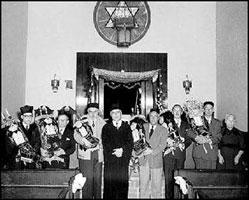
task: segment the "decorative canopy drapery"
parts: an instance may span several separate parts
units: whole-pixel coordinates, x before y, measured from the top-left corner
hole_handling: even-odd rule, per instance
[[[100,77],[108,81],[112,81],[122,83],[128,83],[142,81],[152,79],[152,80],[154,83],[157,79],[159,75],[160,69],[150,71],[142,72],[135,72],[113,71],[95,68],[93,68],[92,72],[96,79],[99,80],[99,76]]]
[[[106,85],[110,88],[112,89],[116,89],[122,87],[129,89],[132,89],[136,87],[140,87],[141,86],[141,82],[136,82],[130,83],[132,82],[128,83],[121,83],[109,81],[107,82],[105,82],[104,85]]]

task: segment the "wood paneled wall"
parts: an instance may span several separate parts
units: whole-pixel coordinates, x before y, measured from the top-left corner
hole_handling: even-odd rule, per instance
[[[163,86],[164,86],[164,92],[167,92],[167,53],[83,53],[79,52],[77,55],[77,66],[76,85],[77,89],[76,90],[76,109],[78,113],[83,113],[86,106],[86,102],[79,100],[86,97],[86,87],[89,82],[89,68],[92,67],[109,70],[115,71],[119,71],[123,70],[126,72],[140,72],[153,70],[157,69],[161,69]]]

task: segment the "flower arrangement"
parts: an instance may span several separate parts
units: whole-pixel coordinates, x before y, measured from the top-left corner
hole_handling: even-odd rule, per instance
[[[203,136],[207,138],[205,139],[210,139],[211,134],[210,133],[208,130],[208,129],[204,122],[203,111],[204,113],[202,102],[194,99],[189,99],[191,100],[187,100],[184,106],[184,109],[187,114],[188,119],[191,127],[194,132],[197,136]],[[207,152],[207,150],[203,142],[203,148],[205,152],[206,154]],[[209,144],[211,149],[213,148],[210,140]]]
[[[89,124],[88,120],[86,116],[82,116],[84,117],[78,117],[78,118],[75,123],[73,127],[74,127],[74,131],[78,133],[82,136],[84,145],[81,145],[80,147],[86,150],[86,149],[95,148],[99,143],[99,139],[93,136],[93,133],[90,125]]]

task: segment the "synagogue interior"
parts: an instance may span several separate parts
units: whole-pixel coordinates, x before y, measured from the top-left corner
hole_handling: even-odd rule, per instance
[[[195,198],[248,198],[248,103],[248,1],[211,2],[191,1],[178,2],[170,1],[82,1],[64,2],[1,1],[2,36],[1,41],[1,162],[1,198],[19,199],[48,198],[93,198],[89,193],[89,183],[95,176],[95,172],[84,171],[84,167],[95,154],[101,164],[98,170],[99,192],[92,191],[94,198],[122,198],[120,191],[110,189],[112,196],[107,196],[107,177],[108,149],[114,142],[105,143],[104,130],[114,128],[115,117],[120,114],[121,125],[117,126],[118,130],[127,125],[133,141],[127,166],[126,191],[126,198]],[[170,145],[166,138],[158,140],[164,145],[160,151],[160,175],[158,196],[153,196],[154,187],[152,181],[149,182],[150,196],[143,196],[143,187],[141,181],[143,169],[142,159],[146,157],[147,148],[151,148],[154,152],[161,148],[160,144],[154,148],[154,140],[147,138],[148,143],[138,143],[133,134],[132,123],[139,123],[133,119],[142,118],[144,135],[149,134],[149,127],[153,127],[152,112],[157,114],[156,126],[163,126],[164,114],[169,112],[175,120],[178,111],[176,107],[180,108],[181,121],[186,122],[186,128],[179,127],[174,129],[178,133],[184,132],[183,149],[177,144],[174,150],[165,151]],[[209,159],[209,151],[214,153],[213,167],[198,167],[195,158],[195,149],[201,147],[205,159]],[[164,157],[169,154],[175,158],[178,154],[176,148],[180,149],[180,153],[184,153],[182,166],[174,165],[166,176],[167,163]],[[238,151],[232,157],[226,154],[234,167],[221,168],[215,167],[229,162],[223,154],[224,147],[230,152]],[[238,139],[238,147],[224,144],[229,136],[229,124],[234,135],[231,143]],[[206,143],[198,142],[200,131],[197,126],[207,128]],[[204,120],[211,108],[211,117],[218,125],[211,129],[213,121],[206,126]],[[165,120],[165,134],[170,138],[170,125]],[[95,110],[99,121],[91,124]],[[121,159],[126,156],[126,146],[122,147]],[[92,148],[83,146],[85,140],[92,143]],[[108,165],[111,171],[117,168],[123,169],[124,165],[115,167]],[[139,134],[139,142],[145,141],[144,137]],[[139,145],[140,154],[136,157],[136,151]],[[197,123],[197,114],[202,121]],[[25,122],[29,125],[25,131]],[[179,183],[177,177],[183,178]],[[108,187],[115,188],[113,183]],[[60,136],[60,128],[64,129]],[[185,184],[185,191],[181,181]]]

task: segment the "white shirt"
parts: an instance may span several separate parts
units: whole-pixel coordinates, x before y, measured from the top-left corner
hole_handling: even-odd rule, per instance
[[[118,120],[120,121],[112,121],[113,125],[118,128],[121,126],[122,122],[122,120]]]
[[[174,119],[174,120],[178,127],[180,127],[181,123],[181,119]]]
[[[65,127],[63,128],[59,128],[59,132],[63,135],[64,131],[65,131]]]
[[[29,129],[30,127],[31,126],[24,123],[22,123],[24,128],[27,129],[25,128]]]
[[[209,124],[211,123],[211,121],[212,117],[206,118],[208,117],[205,117]]]

